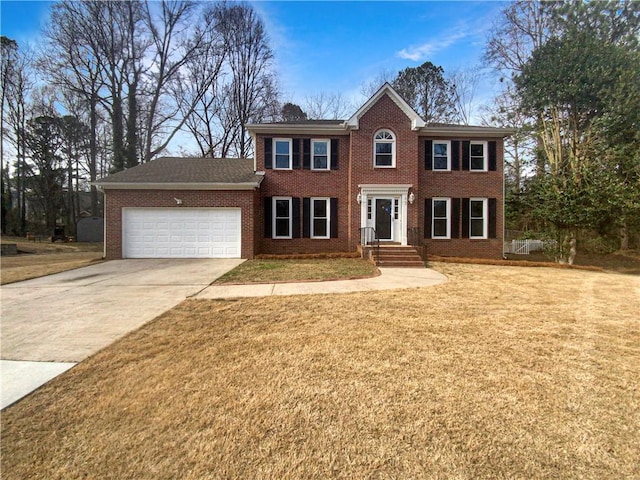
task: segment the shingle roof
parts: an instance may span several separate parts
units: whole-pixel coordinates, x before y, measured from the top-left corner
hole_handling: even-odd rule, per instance
[[[237,159],[229,158],[215,159],[211,158],[171,157],[162,157],[144,164],[110,175],[96,181],[97,185],[107,188],[111,186],[127,184],[138,185],[151,184],[155,185],[162,184],[182,184],[186,185],[197,184],[221,184],[225,185],[236,184],[252,184],[259,185],[264,175],[254,173],[254,159]]]
[[[308,125],[338,125],[343,124],[346,120],[326,119],[305,119],[307,120],[286,121],[282,121],[260,124],[263,125],[275,124],[280,125],[285,124]]]

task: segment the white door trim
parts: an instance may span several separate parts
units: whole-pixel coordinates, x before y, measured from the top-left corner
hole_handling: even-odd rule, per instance
[[[409,190],[413,185],[401,184],[363,184],[358,185],[361,202],[361,227],[375,227],[375,198],[398,199],[398,220],[395,220],[392,211],[392,241],[398,242],[402,245],[407,245],[407,232],[408,214],[407,207]],[[368,213],[367,209],[369,200],[372,200],[372,218],[368,220]]]

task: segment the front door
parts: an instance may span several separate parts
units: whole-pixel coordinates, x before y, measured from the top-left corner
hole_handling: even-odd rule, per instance
[[[376,215],[375,220],[375,229],[379,240],[392,240],[392,225],[393,203],[393,199],[383,198],[375,198],[375,211]]]

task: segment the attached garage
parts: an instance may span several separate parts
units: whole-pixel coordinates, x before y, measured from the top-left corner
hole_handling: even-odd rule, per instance
[[[123,208],[123,215],[123,258],[241,258],[241,208]]]
[[[105,259],[132,258],[253,258],[255,251],[255,227],[260,185],[265,175],[261,172],[255,172],[253,159],[178,158],[164,157],[111,175],[95,183],[105,193]]]

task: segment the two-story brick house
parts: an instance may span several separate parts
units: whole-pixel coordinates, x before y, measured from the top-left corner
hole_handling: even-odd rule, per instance
[[[249,258],[259,254],[341,252],[352,251],[375,236],[382,242],[401,245],[416,244],[425,246],[428,254],[498,258],[502,256],[503,208],[503,138],[511,132],[501,128],[427,124],[387,83],[346,121],[313,121],[248,125],[255,146],[255,159],[160,159],[111,176],[96,183],[105,190],[106,257],[231,256]]]

